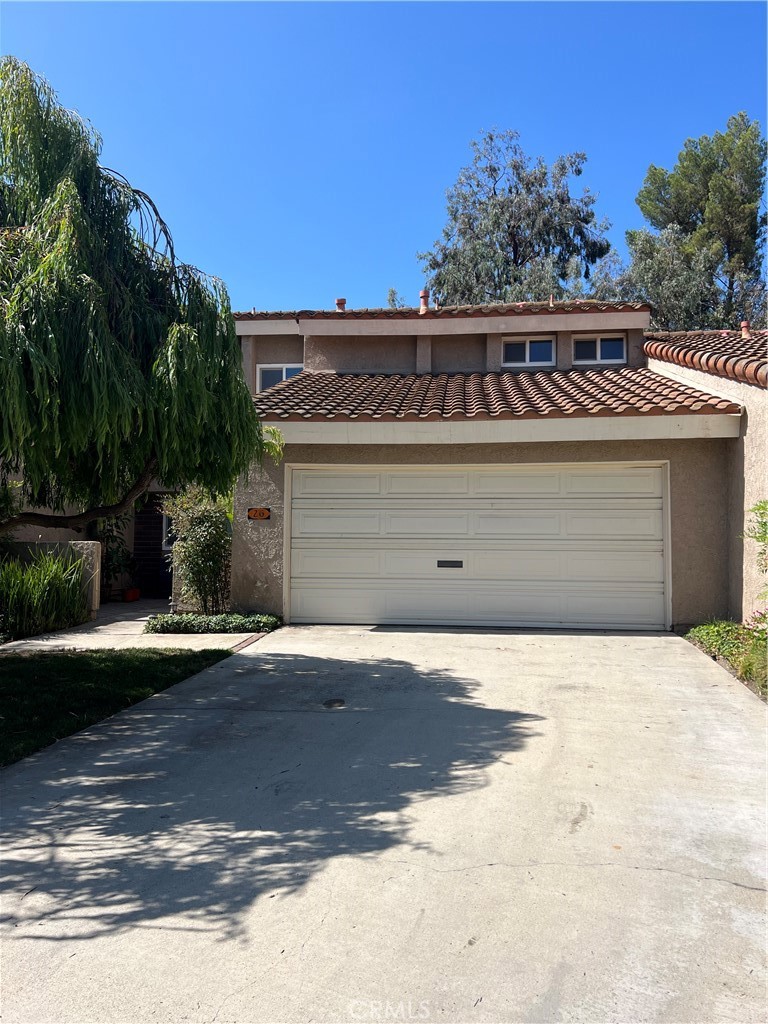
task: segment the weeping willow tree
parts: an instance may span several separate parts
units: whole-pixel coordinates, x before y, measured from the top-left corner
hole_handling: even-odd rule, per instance
[[[118,174],[99,165],[101,137],[75,113],[62,107],[50,86],[16,58],[3,58],[0,64],[0,534],[22,524],[80,529],[92,520],[129,510],[156,477],[169,489],[197,483],[212,493],[224,493],[253,460],[278,450],[278,437],[260,427],[241,369],[240,352],[224,284],[177,260],[171,236],[151,199]]]

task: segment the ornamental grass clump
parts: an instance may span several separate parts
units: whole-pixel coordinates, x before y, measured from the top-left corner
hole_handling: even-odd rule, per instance
[[[83,564],[81,559],[75,559],[67,555],[41,551],[35,554],[28,563],[12,558],[0,563],[0,642],[17,639],[83,623],[88,616]]]
[[[169,557],[182,601],[193,605],[205,615],[225,613],[228,609],[230,582],[232,528],[229,502],[224,497],[213,497],[201,487],[191,487],[183,492],[164,499],[163,512],[172,520],[172,549]]]

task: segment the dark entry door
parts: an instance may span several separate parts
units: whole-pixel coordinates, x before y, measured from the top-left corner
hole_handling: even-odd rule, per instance
[[[142,597],[155,598],[171,597],[171,570],[167,559],[168,551],[164,549],[164,522],[161,507],[165,494],[152,493],[147,496],[146,503],[135,513],[134,526],[134,545],[133,549],[136,584],[140,588]]]

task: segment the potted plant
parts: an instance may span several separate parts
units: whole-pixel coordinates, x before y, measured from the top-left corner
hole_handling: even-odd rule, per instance
[[[114,598],[116,592],[126,601],[137,600],[140,595],[138,588],[134,584],[135,560],[124,539],[124,533],[127,522],[127,516],[103,520],[98,531],[98,537],[102,545],[101,577],[102,583],[102,601]]]

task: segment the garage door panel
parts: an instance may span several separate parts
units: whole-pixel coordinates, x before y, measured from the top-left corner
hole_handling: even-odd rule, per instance
[[[561,536],[563,529],[562,513],[542,510],[536,510],[528,512],[512,512],[502,510],[495,512],[476,512],[473,517],[473,535],[479,537],[550,537],[555,538]]]
[[[381,473],[377,471],[352,473],[341,471],[333,471],[295,470],[292,476],[292,491],[294,498],[327,496],[333,498],[342,495],[355,496],[376,495],[380,493],[382,484]]]
[[[382,574],[382,561],[386,554],[384,551],[373,549],[328,547],[320,549],[294,549],[291,560],[291,571],[295,586],[301,580],[315,578],[358,577],[375,578]]]
[[[422,474],[385,472],[383,476],[383,493],[392,496],[415,496],[420,498],[425,495],[467,495],[469,491],[469,474],[465,472],[436,473]]]
[[[563,473],[563,494],[570,496],[632,497],[642,498],[661,497],[663,484],[661,470],[657,467],[645,467],[635,469],[617,470],[610,473],[587,470],[570,470]]]
[[[565,532],[568,537],[609,537],[618,538],[625,537],[630,540],[637,537],[651,539],[660,537],[662,528],[662,511],[646,510],[602,510],[596,509],[589,511],[566,511],[565,516]]]
[[[606,595],[582,593],[576,594],[564,594],[564,621],[572,621],[598,624],[607,621],[616,626],[644,626],[657,629],[664,629],[664,604],[662,592],[654,593],[640,593],[628,591],[617,595],[611,595],[611,610],[606,609]]]
[[[382,572],[385,577],[394,578],[402,577],[406,578],[433,579],[445,578],[450,581],[457,577],[465,577],[471,572],[472,566],[471,560],[465,551],[444,550],[440,551],[389,551],[383,553]]]
[[[377,509],[365,510],[333,510],[299,509],[292,514],[292,530],[294,535],[305,537],[335,537],[379,535],[381,528],[381,514]]]
[[[494,579],[511,581],[544,580],[556,580],[561,577],[563,552],[540,549],[528,549],[511,552],[507,551],[502,552],[494,551],[474,552],[470,554],[471,574],[473,578],[488,580]]]
[[[613,581],[630,580],[647,583],[663,583],[664,575],[664,563],[663,554],[660,550],[655,552],[646,551],[638,552],[625,551],[617,552],[602,552],[597,558],[594,552],[571,552],[563,553],[563,561],[562,576],[571,580],[584,581]]]
[[[467,511],[447,512],[436,510],[427,511],[416,509],[387,512],[383,513],[383,528],[385,536],[395,537],[404,535],[417,538],[456,536],[466,536],[469,531],[471,513]]]
[[[543,495],[550,497],[558,496],[561,492],[561,475],[558,471],[520,472],[510,474],[508,470],[498,471],[477,471],[471,475],[471,493],[478,497],[522,497],[533,498]]]

